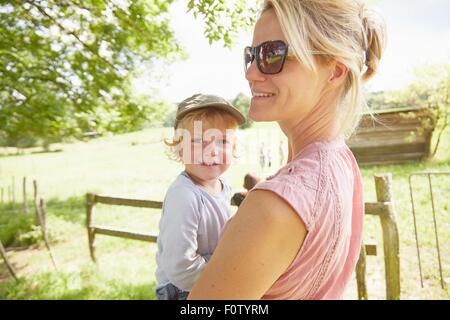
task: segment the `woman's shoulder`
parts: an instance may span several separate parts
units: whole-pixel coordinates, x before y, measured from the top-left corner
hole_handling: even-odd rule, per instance
[[[300,185],[317,191],[325,187],[327,183],[334,178],[333,171],[343,166],[347,167],[349,163],[353,161],[351,152],[343,139],[336,139],[334,140],[314,143],[308,146],[290,162],[280,169],[275,175],[271,176],[266,179],[289,184]]]
[[[305,166],[299,163],[291,163],[280,169],[276,174],[275,174],[267,178],[266,180],[259,183],[252,189],[252,191],[261,190],[269,191],[279,196],[272,198],[275,201],[281,201],[289,204],[297,213],[306,225],[308,230],[312,223],[311,219],[317,192],[318,181],[319,172],[316,167],[309,163],[308,164],[309,170],[304,170]]]
[[[327,189],[331,190],[333,185],[333,180],[336,176],[333,173],[335,162],[346,162],[345,157],[341,157],[347,150],[345,144],[325,144],[321,143],[314,146],[314,148],[310,148],[295,158],[276,173],[257,185],[254,189],[271,191],[279,196],[280,200],[288,203],[298,214],[302,219],[308,228],[314,223],[318,204],[324,201],[328,194]]]
[[[319,179],[321,175],[323,175],[324,167],[319,152],[314,152],[302,157],[294,159],[281,168],[274,174],[266,178],[266,180],[258,184],[259,187],[267,184],[274,185],[278,185],[281,187],[292,187],[305,188],[313,190],[317,190],[319,186]]]

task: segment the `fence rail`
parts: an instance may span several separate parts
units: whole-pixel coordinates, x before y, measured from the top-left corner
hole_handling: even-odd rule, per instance
[[[137,232],[108,226],[96,225],[94,221],[94,208],[97,203],[109,205],[134,207],[141,208],[161,209],[163,203],[159,201],[119,198],[99,195],[88,193],[86,196],[86,207],[87,219],[86,224],[88,235],[90,255],[92,260],[96,263],[96,251],[95,238],[96,234],[123,238],[144,241],[154,243],[157,241],[157,234]]]
[[[112,205],[127,206],[133,207],[148,208],[161,209],[162,207],[162,202],[158,201],[144,200],[135,199],[117,198],[110,197],[97,195],[93,195],[96,197],[94,199],[95,203],[99,203]]]
[[[396,219],[396,215],[392,201],[391,185],[392,177],[390,174],[381,175],[375,176],[375,183],[378,202],[372,203],[365,203],[365,214],[380,217],[380,221],[383,232],[383,243],[385,264],[386,294],[387,299],[400,299],[400,273],[399,250],[399,237]],[[122,238],[138,240],[153,243],[157,242],[157,235],[149,233],[142,233],[114,227],[99,225],[95,224],[94,219],[94,209],[96,204],[100,203],[109,205],[126,206],[145,208],[162,209],[162,202],[158,201],[116,198],[88,193],[86,195],[87,229],[90,254],[93,261],[96,262],[96,249],[95,242],[97,234]],[[376,244],[362,244],[361,252],[356,269],[356,274],[359,299],[368,299],[366,280],[366,255],[377,255],[377,248]]]

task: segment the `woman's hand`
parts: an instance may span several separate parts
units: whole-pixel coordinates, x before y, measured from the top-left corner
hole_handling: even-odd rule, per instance
[[[297,255],[307,234],[306,226],[290,205],[271,191],[256,190],[250,192],[227,227],[211,259],[192,289],[188,299],[260,299],[280,276],[284,273]]]

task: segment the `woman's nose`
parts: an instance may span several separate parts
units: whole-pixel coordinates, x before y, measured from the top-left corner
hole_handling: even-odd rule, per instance
[[[246,71],[245,76],[247,80],[251,83],[253,81],[264,81],[266,78],[264,74],[260,72],[256,64],[256,60],[255,58]]]

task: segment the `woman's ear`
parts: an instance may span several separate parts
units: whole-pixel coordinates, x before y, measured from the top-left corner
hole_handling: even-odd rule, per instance
[[[332,64],[332,68],[331,69],[332,73],[329,78],[328,81],[330,83],[339,86],[344,82],[347,77],[348,72],[348,68],[342,63],[337,61]]]

